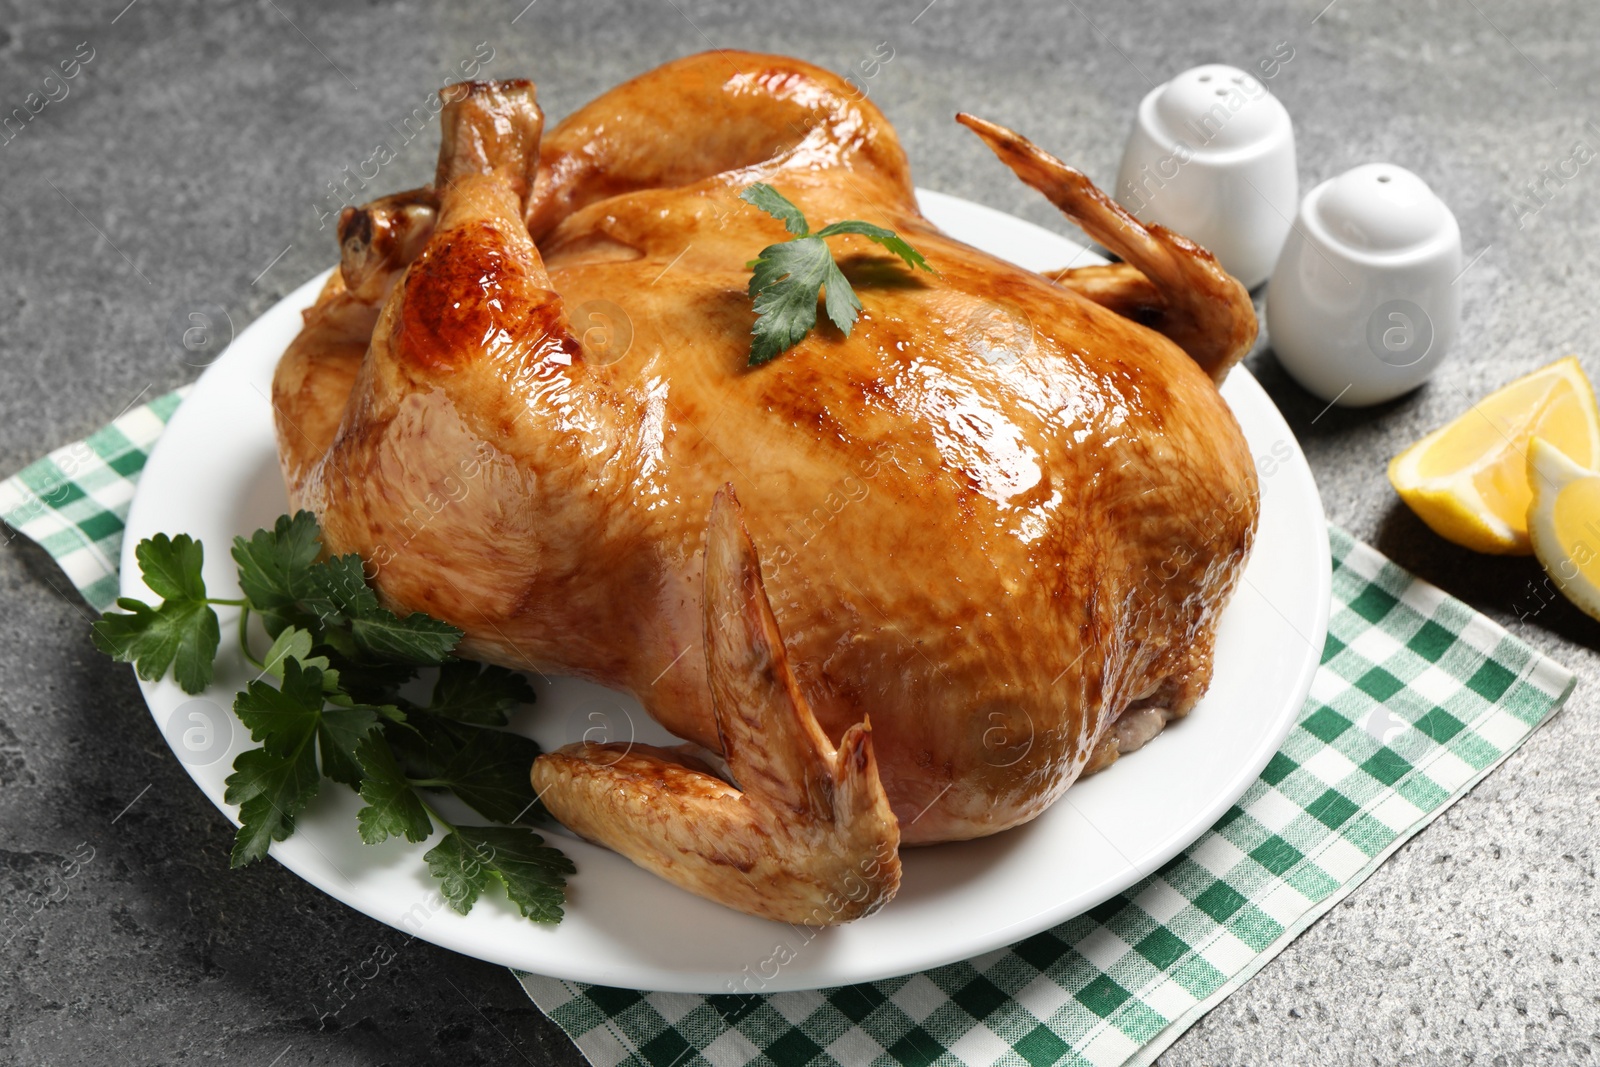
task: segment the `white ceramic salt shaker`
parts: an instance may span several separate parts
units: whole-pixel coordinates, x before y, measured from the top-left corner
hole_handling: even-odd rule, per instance
[[[1255,77],[1230,65],[1210,64],[1188,70],[1144,96],[1121,162],[1114,197],[1140,220],[1162,224],[1212,251],[1226,270],[1252,289],[1268,277],[1284,242],[1299,199],[1292,124],[1285,108]]]
[[[1268,285],[1266,315],[1271,344],[1284,368],[1309,391],[1331,403],[1352,407],[1376,404],[1404,394],[1423,383],[1443,359],[1457,335],[1460,317],[1461,233],[1453,213],[1417,175],[1390,163],[1361,165],[1317,186],[1306,197]]]

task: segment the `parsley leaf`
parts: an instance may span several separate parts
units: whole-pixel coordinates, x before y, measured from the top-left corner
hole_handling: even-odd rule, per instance
[[[387,732],[391,745],[415,784],[428,789],[447,789],[480,814],[493,821],[507,824],[544,818],[546,814],[532,786],[530,768],[542,749],[536,742],[519,734],[455,722],[417,710],[408,717],[407,728]]]
[[[407,715],[406,728],[386,731],[388,741],[409,777],[429,782],[441,779],[447,765],[468,742],[472,728],[413,708]],[[441,784],[427,788],[445,788]]]
[[[909,266],[934,273],[924,257],[894,231],[859,220],[845,220],[825,226],[816,236],[824,238],[841,234],[852,234],[864,236],[898,256]]]
[[[768,362],[799,342],[816,324],[818,296],[825,282],[834,287],[833,275],[838,273],[827,244],[820,237],[808,236],[769,246],[757,258],[748,288],[757,315],[749,358],[750,366]]]
[[[235,537],[232,555],[237,565],[241,589],[256,611],[266,617],[279,615],[314,593],[308,573],[322,551],[320,526],[312,513],[302,510],[292,516],[280,516],[272,530],[258,529],[247,542],[243,537]]]
[[[553,847],[547,846],[538,834],[521,828],[465,826],[456,828],[424,856],[432,873],[441,881],[441,893],[453,909],[466,915],[480,895],[489,887],[492,878],[499,881],[523,916],[539,922],[557,923],[563,916],[565,876],[576,872],[569,858]]]
[[[322,622],[338,622],[340,617],[353,618],[381,609],[375,591],[367,584],[364,565],[359,554],[351,553],[332,557],[308,569],[306,577],[310,589],[302,599],[318,616]]]
[[[202,572],[203,546],[185,534],[172,539],[163,534],[140,542],[135,552],[145,583],[164,600],[160,606],[154,608],[134,598],[119,598],[116,603],[124,612],[108,612],[92,625],[92,639],[97,648],[119,662],[132,663],[140,677],[150,682],[162,678],[170,666],[179,685],[188,693],[202,692],[210,683],[220,638],[218,618],[208,602]]]
[[[275,687],[262,679],[253,680],[236,698],[233,710],[249,730],[253,739],[261,743],[270,752],[281,755],[300,748],[316,730],[324,700],[320,670],[315,667],[303,667],[299,661],[291,658],[283,662],[283,680],[281,686]]]
[[[460,722],[493,726],[505,726],[511,708],[535,702],[535,693],[522,674],[501,667],[460,660],[449,660],[442,666],[427,710]]]
[[[380,709],[362,706],[328,707],[321,711],[317,727],[318,747],[323,775],[331,780],[358,788],[362,782],[362,768],[358,760],[360,746],[373,732],[379,722]]]
[[[282,684],[276,688],[261,679],[253,681],[235,699],[234,712],[269,753],[282,756],[308,747],[309,738],[315,735],[323,776],[348,785],[359,785],[361,777],[355,754],[359,744],[378,724],[378,709],[361,706],[327,708],[322,670],[314,666],[303,666],[297,658],[282,660]]]
[[[179,535],[173,539],[164,534],[159,534],[136,545],[135,554],[144,580],[151,590],[166,599],[206,600],[207,594],[202,575],[203,559],[203,546],[188,535]]]
[[[402,618],[380,605],[375,591],[367,584],[362,558],[354,553],[331,558],[311,568],[307,577],[317,592],[303,601],[326,627],[349,626],[349,641],[343,641],[338,630],[331,630],[324,635],[340,652],[360,658],[406,663],[415,666],[441,664],[463,635],[463,631],[416,611]]]
[[[415,675],[416,667],[398,663],[375,664],[360,663],[346,656],[334,653],[329,656],[339,680],[339,685],[344,698],[369,705],[390,706],[397,702],[399,689]]]
[[[480,728],[448,760],[437,778],[460,799],[486,818],[498,823],[510,824],[525,820],[536,813],[543,814],[531,781],[531,766],[541,750],[537,743],[519,734]]]
[[[794,238],[768,246],[749,264],[753,272],[747,289],[757,314],[748,361],[752,367],[769,362],[802,340],[816,325],[816,306],[820,295],[829,320],[848,338],[862,305],[852,286],[838,267],[824,238],[846,234],[864,236],[899,256],[908,266],[934,272],[926,259],[893,231],[858,220],[836,221],[813,234],[801,210],[770,185],[755,182],[740,193],[741,198],[783,222]]]
[[[809,226],[801,210],[769,184],[757,182],[740,192],[740,198],[784,223],[788,232],[797,236],[806,236],[809,232]]]
[[[351,630],[357,649],[369,656],[416,665],[436,665],[443,662],[463,636],[463,631],[420,612],[414,612],[402,618],[384,608],[378,607],[351,621]]]
[[[281,681],[286,671],[286,663],[291,659],[300,663],[302,667],[313,666],[322,670],[325,680],[329,672],[329,659],[325,656],[312,656],[313,638],[310,632],[290,625],[278,634],[263,660],[263,670]],[[338,672],[333,672],[335,680]],[[328,688],[325,681],[324,688]]]
[[[225,801],[239,805],[240,825],[230,859],[231,867],[241,867],[266,855],[271,841],[283,841],[293,832],[295,819],[317,792],[320,781],[308,734],[298,747],[286,754],[271,753],[265,747],[242,752],[235,761],[233,773],[226,779]]]
[[[426,808],[400,768],[390,747],[379,734],[363,739],[356,752],[364,776],[360,785],[360,794],[366,805],[357,814],[359,833],[365,844],[376,844],[392,836],[402,836],[413,842],[421,842],[431,836],[433,828]]]
[[[119,662],[133,663],[140,678],[150,681],[160,679],[170,667],[174,667],[174,677],[185,692],[198,694],[209,685],[213,674],[213,663],[220,640],[220,631],[215,612],[204,602],[177,600],[166,602],[158,610],[132,598],[119,598],[115,604],[127,613],[108,613],[93,624],[92,637],[97,648]]]

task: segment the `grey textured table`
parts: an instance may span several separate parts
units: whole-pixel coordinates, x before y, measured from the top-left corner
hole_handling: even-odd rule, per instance
[[[974,198],[1059,229],[1053,209],[1014,180],[950,117],[965,108],[1015,126],[1108,183],[1135,105],[1149,85],[1206,60],[1253,68],[1287,44],[1294,54],[1269,83],[1297,119],[1303,188],[1358,163],[1385,159],[1418,171],[1459,214],[1469,255],[1462,340],[1436,380],[1417,394],[1373,411],[1328,411],[1288,380],[1265,350],[1248,363],[1285,412],[1313,462],[1331,519],[1493,616],[1585,677],[1569,706],[1517,755],[1179,1042],[1163,1063],[1594,1062],[1600,1045],[1599,736],[1593,675],[1600,626],[1542,591],[1533,561],[1480,558],[1439,541],[1396,501],[1382,473],[1387,457],[1497,384],[1574,350],[1599,374],[1600,166],[1527,195],[1582,144],[1599,150],[1600,10],[1590,0],[1514,5],[1504,0],[1437,0],[1426,5],[1352,0],[1153,6],[1094,1],[983,6],[970,0],[908,0],[867,10],[832,0],[766,6],[690,0],[320,4],[297,0],[236,4],[143,0],[41,5],[0,2],[0,110],[20,106],[31,91],[68,91],[0,145],[0,466],[7,473],[198,373],[176,338],[189,311],[220,304],[238,329],[336,256],[331,230],[318,227],[329,189],[482,42],[493,51],[485,76],[532,76],[553,119],[627,76],[711,44],[794,53],[841,72],[891,47],[869,90],[900,130],[920,184]],[[578,1054],[500,969],[414,942],[335,903],[272,864],[229,872],[230,828],[189,781],[152,726],[130,674],[91,649],[86,616],[45,554],[16,538],[0,554],[0,1061],[32,1064],[209,1062],[311,1064],[576,1062]],[[31,917],[18,902],[82,843],[96,855],[61,899]],[[432,171],[433,131],[405,146],[374,184],[381,192],[422,183]],[[43,79],[73,57],[91,56],[65,84]],[[369,980],[371,956],[397,957]]]

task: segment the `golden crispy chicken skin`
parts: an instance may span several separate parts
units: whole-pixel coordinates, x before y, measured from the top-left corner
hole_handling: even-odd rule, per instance
[[[756,915],[815,924],[849,921],[883,905],[899,885],[898,846],[990,835],[1037,816],[1082,774],[1139,745],[1198,700],[1210,682],[1215,628],[1248,556],[1257,521],[1258,490],[1245,439],[1215,385],[1253,342],[1256,320],[1246,292],[1190,241],[1131,219],[1078,173],[1005,128],[962,115],[1004,162],[1126,263],[1044,278],[946,237],[918,213],[905,156],[883,115],[836,76],[791,58],[712,52],[671,63],[604,94],[546,134],[530,82],[474,83],[445,90],[442,151],[434,185],[344,212],[341,263],[278,369],[273,397],[282,465],[293,504],[319,514],[330,550],[366,556],[385,602],[445,619],[464,630],[463,654],[507,666],[578,675],[633,694],[687,749],[575,745],[540,758],[531,772],[547,806],[564,824],[690,890]],[[848,339],[825,323],[771,364],[750,368],[749,261],[786,231],[737,195],[755,181],[771,183],[816,226],[854,217],[897,230],[938,272],[915,274],[861,236],[829,239],[865,308]]]

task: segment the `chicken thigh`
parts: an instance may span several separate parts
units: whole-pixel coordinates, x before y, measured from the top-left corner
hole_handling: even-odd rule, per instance
[[[905,156],[884,115],[839,78],[797,59],[721,51],[676,61],[602,95],[546,134],[531,82],[468,83],[443,89],[442,146],[434,184],[344,212],[341,262],[277,370],[272,400],[290,500],[320,516],[329,550],[361,553],[382,600],[398,610],[421,610],[465,630],[462,654],[501,665],[580,676],[629,693],[686,745],[672,749],[581,743],[540,757],[531,773],[546,806],[564,825],[693,891],[755,915],[814,925],[851,921],[885,904],[900,881],[899,847],[991,835],[1037,816],[1082,775],[1139,745],[1201,698],[1210,680],[1216,626],[1250,552],[1259,506],[1252,457],[1217,385],[1255,338],[1250,298],[1201,248],[1127,215],[1077,172],[1001,126],[960,115],[1010,169],[1126,262],[1049,277],[1028,272],[947,237],[919,214]],[[773,362],[751,368],[750,259],[788,234],[738,195],[755,181],[770,183],[817,225],[852,217],[892,228],[924,254],[936,273],[911,273],[865,237],[829,239],[864,308],[848,338],[826,323]]]

